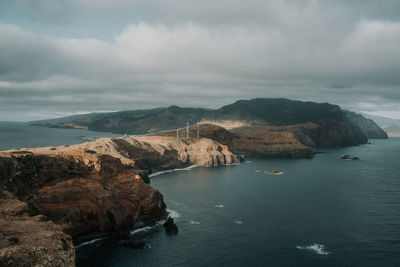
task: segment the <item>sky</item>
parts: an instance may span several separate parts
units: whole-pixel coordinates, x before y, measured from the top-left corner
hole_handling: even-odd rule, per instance
[[[229,0],[108,0],[0,0],[0,121],[25,121],[85,113],[163,107],[174,104],[179,106],[217,108],[241,99],[282,97],[307,101],[326,102],[337,104],[346,109],[400,119],[400,1],[396,0]]]

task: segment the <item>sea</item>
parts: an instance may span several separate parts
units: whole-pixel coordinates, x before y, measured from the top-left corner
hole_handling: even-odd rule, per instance
[[[77,144],[103,137],[118,137],[122,135],[118,134],[108,133],[102,132],[98,132],[82,129],[73,129],[51,128],[36,126],[31,126],[25,122],[10,122],[0,121],[0,151],[18,148],[53,146]]]
[[[132,241],[142,241],[148,243],[148,249],[131,249],[112,239],[100,238],[76,245],[77,266],[400,266],[400,139],[392,138],[387,140],[370,140],[370,144],[341,148],[318,148],[319,153],[312,159],[287,159],[249,158],[246,162],[235,165],[215,167],[196,167],[161,173],[151,178],[151,185],[162,192],[169,211],[174,218],[179,230],[178,235],[166,235],[161,223],[155,226],[138,229],[131,232]],[[105,134],[73,129],[52,129],[16,124],[0,123],[0,147],[8,149],[14,147],[53,145],[81,142],[75,138],[82,135],[94,138]],[[345,154],[360,158],[358,160],[344,160],[340,158]],[[264,171],[280,170],[282,175],[271,175]]]

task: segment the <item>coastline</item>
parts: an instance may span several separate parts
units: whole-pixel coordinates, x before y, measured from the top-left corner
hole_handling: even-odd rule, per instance
[[[211,139],[204,138],[182,142],[171,136],[133,136],[135,137],[101,138],[94,141],[75,145],[57,146],[30,148],[4,151],[0,152],[0,170],[5,178],[1,182],[1,186],[15,195],[20,199],[27,202],[31,213],[38,214],[60,226],[64,232],[72,236],[74,240],[78,237],[93,233],[114,233],[118,235],[153,225],[165,217],[166,209],[161,193],[147,185],[147,179],[166,173],[189,170],[200,166],[207,167],[225,165],[236,165],[239,161],[238,157],[230,151],[228,146]],[[136,193],[131,197],[132,201],[126,202],[127,189],[133,189]],[[103,239],[96,238],[76,245],[79,247],[88,242],[96,242]],[[26,182],[23,177],[41,177]],[[87,197],[81,193],[82,190],[89,192]],[[104,202],[109,203],[102,207],[99,203]],[[46,170],[40,170],[39,166],[44,166]],[[75,216],[76,212],[83,215]],[[109,190],[115,197],[111,197]],[[81,203],[87,203],[84,207]]]
[[[70,235],[75,240],[80,237],[93,233],[112,233],[117,236],[124,236],[132,230],[153,225],[166,217],[167,211],[162,194],[146,183],[145,174],[154,170],[154,175],[179,170],[185,170],[200,166],[216,166],[238,162],[236,156],[228,150],[226,146],[212,140],[203,138],[187,144],[169,137],[156,137],[141,136],[137,137],[101,138],[94,141],[76,145],[30,148],[4,151],[0,152],[0,171],[2,176],[1,187],[8,191],[26,203],[30,214],[42,216],[43,220],[48,221],[55,225],[59,225],[64,233]],[[40,246],[42,241],[38,240],[36,246]],[[88,242],[97,242],[90,239]],[[25,245],[20,242],[19,246]]]

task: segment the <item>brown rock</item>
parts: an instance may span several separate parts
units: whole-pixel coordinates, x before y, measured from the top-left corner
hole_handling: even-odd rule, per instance
[[[189,144],[183,142],[171,137],[144,136],[109,139],[105,138],[78,145],[56,147],[56,150],[45,148],[26,149],[24,153],[14,153],[15,151],[0,152],[0,186],[13,193],[22,200],[27,201],[32,215],[42,214],[61,226],[63,230],[74,237],[84,234],[102,231],[126,231],[137,221],[151,222],[161,218],[165,212],[165,206],[162,195],[159,191],[152,188],[141,179],[142,169],[149,170],[161,170],[191,165],[214,166],[222,164],[230,164],[236,162],[236,156],[229,151],[227,147],[209,139],[201,139]]]
[[[75,250],[70,236],[62,232],[61,227],[50,221],[42,221],[28,216],[28,205],[14,198],[11,193],[4,191],[0,191],[0,266],[75,266]]]

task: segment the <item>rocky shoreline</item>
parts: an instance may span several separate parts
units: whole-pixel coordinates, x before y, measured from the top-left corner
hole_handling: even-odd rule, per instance
[[[44,266],[74,266],[75,255],[72,241],[87,235],[99,233],[111,233],[115,236],[126,238],[128,231],[139,226],[151,225],[167,217],[166,206],[161,193],[150,186],[149,175],[156,172],[192,166],[214,166],[234,164],[246,158],[235,155],[247,155],[267,157],[310,158],[315,157],[311,147],[318,145],[354,145],[366,142],[365,137],[359,129],[344,119],[327,119],[320,122],[278,126],[258,125],[246,125],[227,129],[215,124],[203,123],[200,128],[194,125],[188,128],[188,132],[172,130],[150,135],[114,138],[103,138],[81,144],[50,147],[19,149],[0,152],[0,198],[3,203],[17,203],[1,205],[0,210],[5,219],[0,220],[0,232],[3,240],[0,244],[0,263],[9,266],[19,266],[19,261],[29,266],[31,262]],[[27,228],[23,228],[25,224],[37,230],[36,243],[32,244],[29,238],[21,238],[22,232],[15,227],[26,229],[26,236],[31,236]],[[171,233],[177,233],[171,218],[165,229]],[[27,256],[33,253],[37,255],[31,259]],[[37,252],[28,252],[27,246]],[[137,247],[127,242],[128,247]]]
[[[77,145],[13,150],[0,152],[0,184],[2,191],[0,195],[2,205],[0,211],[4,217],[0,221],[0,232],[3,240],[0,244],[0,264],[7,266],[33,265],[50,266],[74,266],[75,257],[72,239],[88,234],[102,232],[110,232],[123,235],[135,224],[149,225],[166,216],[166,208],[162,194],[147,184],[146,174],[156,171],[186,167],[191,165],[206,166],[214,166],[237,163],[237,158],[226,146],[207,138],[186,142],[180,141],[175,138],[162,136],[142,136],[138,137],[106,138]],[[29,238],[34,236],[36,241],[32,243]],[[21,225],[29,225],[29,228],[21,228]],[[29,229],[37,232],[30,234]],[[24,233],[21,229],[26,229]]]

